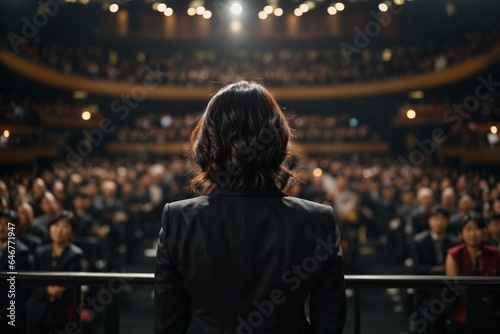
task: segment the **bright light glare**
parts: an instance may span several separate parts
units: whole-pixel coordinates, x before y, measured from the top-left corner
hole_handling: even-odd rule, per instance
[[[164,12],[163,12],[165,16],[172,16],[174,12],[172,8],[168,7],[170,8],[166,8]]]
[[[212,16],[212,12],[210,10],[206,10],[203,14],[203,18],[208,19],[210,19]]]
[[[296,8],[294,11],[294,14],[299,17],[300,15],[301,17],[303,13],[301,9],[300,8]]]
[[[304,3],[305,4],[301,4],[299,7],[302,12],[305,13],[308,11],[309,11],[309,7],[308,5]]]
[[[315,168],[313,171],[313,175],[316,177],[318,177],[322,176],[323,173],[321,168]]]
[[[3,133],[3,137],[8,138],[10,137],[10,131],[8,130],[4,130]]]
[[[267,14],[272,14],[273,12],[273,7],[269,5],[268,5],[264,7],[264,12]]]
[[[158,2],[154,2],[156,3],[153,3],[152,8],[154,10],[158,10],[159,3]]]
[[[414,119],[416,117],[416,113],[413,109],[409,109],[408,111],[407,109],[406,116],[409,119]]]
[[[259,19],[264,20],[268,17],[268,14],[266,12],[262,11],[261,10],[258,14]]]
[[[109,8],[110,12],[115,13],[119,10],[119,6],[116,4],[111,4]]]
[[[196,14],[200,15],[204,15],[203,14],[205,11],[205,7],[203,6],[198,6],[196,9]]]
[[[88,120],[91,118],[91,115],[89,111],[85,111],[83,112],[82,112],[81,116],[83,120],[87,121]]]
[[[384,3],[380,3],[378,6],[378,9],[382,12],[386,12],[388,9],[388,5]]]
[[[394,0],[394,4],[397,5],[403,5],[405,2],[405,0]]]
[[[490,131],[492,132],[490,133],[496,134],[498,133],[498,129],[497,126],[491,126]]]
[[[345,5],[343,3],[339,2],[335,4],[335,7],[339,12],[344,10],[345,9]]]
[[[239,33],[241,31],[242,27],[242,25],[240,21],[232,21],[230,27],[231,31],[235,33]]]
[[[241,14],[241,13],[243,9],[241,5],[242,4],[236,3],[234,3],[232,4],[230,9],[233,14],[237,15]]]
[[[163,3],[159,3],[157,7],[157,9],[159,12],[163,12],[167,9],[167,5]]]
[[[190,16],[194,16],[196,13],[196,9],[192,7],[190,7],[189,9],[188,7],[187,14]]]
[[[274,15],[279,17],[280,16],[284,15],[283,14],[283,9],[281,8],[276,8],[274,11]]]
[[[335,7],[331,6],[329,7],[328,7],[327,11],[329,15],[335,15],[337,13],[337,9]]]

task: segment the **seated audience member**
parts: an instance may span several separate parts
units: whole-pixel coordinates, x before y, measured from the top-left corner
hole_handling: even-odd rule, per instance
[[[417,195],[418,207],[412,214],[412,220],[413,234],[415,235],[427,229],[428,227],[428,219],[434,204],[434,194],[432,189],[428,187],[423,187],[418,190]]]
[[[494,214],[489,217],[488,218],[488,231],[489,235],[488,235],[486,243],[489,245],[494,247],[500,249],[500,214]]]
[[[6,271],[29,270],[31,266],[29,260],[29,250],[27,246],[23,244],[20,240],[13,237],[19,225],[17,213],[9,210],[0,211],[0,271]],[[7,310],[10,304],[10,299],[8,295],[9,288],[8,285],[0,285],[0,333],[24,333],[24,328],[23,323],[25,319],[24,304],[26,298],[24,289],[21,285],[16,287],[16,299],[15,297],[16,307],[15,319],[16,326],[14,328],[7,323],[13,319],[6,317],[10,312]]]
[[[16,237],[24,243],[29,249],[32,254],[34,253],[36,249],[42,242],[45,237],[45,231],[41,227],[37,226],[33,226],[32,222],[34,217],[34,212],[32,207],[29,202],[21,202],[18,206],[17,211],[19,218],[19,228]]]
[[[41,198],[40,203],[40,209],[44,212],[40,215],[35,217],[32,224],[38,228],[42,229],[44,232],[44,239],[41,241],[44,243],[48,243],[49,241],[48,224],[53,218],[60,210],[60,205],[53,194],[49,192],[45,192]]]
[[[459,226],[459,233],[463,242],[457,246],[449,249],[446,261],[446,275],[451,276],[500,276],[500,251],[492,246],[485,245],[484,241],[486,237],[486,226],[481,216],[475,213],[472,213],[464,217]],[[450,317],[451,323],[448,329],[448,334],[461,333],[465,333],[465,325],[467,316],[474,320],[480,328],[474,328],[474,332],[485,334],[490,334],[497,333],[500,326],[500,320],[499,313],[500,309],[498,293],[488,293],[481,296],[477,293],[468,292],[467,300],[474,305],[469,310],[467,308],[465,296],[460,296],[455,302],[450,305]],[[467,310],[472,313],[468,314]]]
[[[445,271],[444,268],[445,260],[448,249],[458,244],[458,238],[446,232],[449,224],[449,211],[440,206],[436,206],[433,210],[429,218],[429,229],[417,234],[414,238],[412,249],[413,269],[415,274],[426,275],[443,275]],[[439,297],[440,291],[419,291],[416,295],[416,299],[415,304],[417,309],[424,308],[429,308],[432,301]],[[446,330],[446,315],[443,313],[436,317],[435,321],[430,322],[423,332],[428,333],[444,333]]]
[[[27,312],[28,333],[55,333],[64,332],[66,324],[71,321],[75,321],[75,304],[73,288],[53,285],[35,287],[32,295],[27,303]],[[71,242],[75,229],[75,221],[73,213],[66,211],[62,211],[52,218],[48,227],[52,243],[40,246],[36,252],[33,266],[34,270],[51,271],[82,271],[83,267],[83,253],[81,249],[76,246]]]
[[[466,217],[470,212],[474,211],[475,207],[475,202],[473,198],[467,193],[462,193],[459,197],[457,202],[458,204],[458,212],[451,217],[450,221],[449,232],[454,234],[458,233],[459,226],[464,217]]]

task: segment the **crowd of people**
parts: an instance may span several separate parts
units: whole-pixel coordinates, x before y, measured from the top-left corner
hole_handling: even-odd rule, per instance
[[[380,141],[381,136],[366,123],[359,123],[359,120],[346,114],[335,115],[330,115],[290,112],[286,111],[286,115],[290,119],[291,125],[294,130],[294,135],[301,142],[373,142]],[[132,125],[123,125],[116,130],[115,137],[117,141],[124,142],[159,143],[181,141],[187,141],[191,132],[195,121],[198,116],[194,113],[182,115],[168,115],[156,113],[156,114],[141,115],[132,120]]]
[[[167,85],[198,86],[206,86],[215,83],[223,83],[252,79],[264,82],[270,86],[287,86],[333,84],[387,79],[417,73],[441,70],[453,64],[487,51],[498,42],[498,32],[492,31],[488,33],[472,33],[439,45],[418,45],[381,48],[369,48],[360,53],[354,52],[344,52],[337,48],[329,50],[292,51],[288,50],[240,50],[233,54],[204,50],[177,52],[161,52],[157,50],[144,50],[140,51],[118,50],[103,46],[88,46],[61,44],[46,45],[38,38],[27,44],[20,46],[20,55],[32,61],[46,65],[68,74],[78,74],[96,78],[133,83],[142,83],[147,75],[155,73],[155,80]],[[6,41],[3,47],[8,48]]]
[[[71,168],[61,163],[47,169],[2,173],[0,184],[0,247],[4,259],[8,233],[7,222],[15,225],[16,246],[19,251],[16,270],[31,269],[54,270],[123,271],[139,250],[142,240],[151,240],[157,234],[163,203],[196,196],[187,188],[191,167],[187,161],[177,158],[147,160],[129,157],[114,159],[94,157],[80,166]],[[458,234],[467,242],[467,229],[475,228],[481,232],[480,244],[487,243],[498,250],[500,243],[500,177],[484,170],[462,172],[449,166],[428,165],[420,166],[402,165],[392,158],[367,158],[363,161],[303,156],[296,169],[303,183],[289,190],[290,194],[321,203],[326,202],[333,206],[344,238],[343,244],[347,264],[355,263],[360,243],[365,238],[377,239],[380,247],[392,247],[395,261],[402,266],[406,264],[417,274],[436,274],[445,272],[448,247],[458,244]],[[30,307],[49,298],[56,300],[68,297],[64,290],[46,287],[45,293],[32,294],[26,305]],[[61,268],[60,261],[67,255],[72,258]],[[462,311],[457,311],[456,322],[463,321]],[[500,275],[500,271],[493,273],[481,271],[480,275]],[[441,256],[432,248],[435,244],[441,247]],[[461,261],[453,266],[461,275]],[[429,295],[418,295],[420,305]],[[28,324],[39,326],[36,320],[29,319]],[[69,246],[70,254],[60,255]],[[489,232],[487,237],[485,221]],[[0,262],[5,267],[7,262]]]

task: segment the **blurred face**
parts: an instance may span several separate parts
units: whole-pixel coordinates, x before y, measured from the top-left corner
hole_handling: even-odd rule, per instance
[[[474,208],[474,203],[472,199],[468,196],[462,196],[459,201],[458,206],[459,210],[463,213],[467,213],[473,210]]]
[[[73,235],[73,231],[71,225],[66,218],[61,218],[60,220],[50,226],[50,230],[49,231],[51,240],[55,243],[59,243],[62,244],[66,243],[70,241]]]
[[[441,214],[436,214],[438,215],[434,215],[429,218],[429,227],[431,231],[439,235],[441,235],[445,232],[448,227],[448,219],[445,215]]]
[[[5,243],[8,239],[8,226],[9,218],[7,217],[0,217],[0,243]]]
[[[500,219],[493,219],[495,220],[491,220],[488,225],[488,231],[491,235],[495,237],[495,239],[500,240]]]
[[[484,240],[486,235],[486,230],[478,227],[475,221],[471,219],[466,224],[460,234],[462,239],[467,246],[474,247],[479,247]]]
[[[25,204],[21,204],[18,208],[19,222],[20,226],[24,227],[28,227],[30,226],[34,216],[34,213],[32,208],[30,204],[24,203]]]
[[[448,194],[448,192],[443,194],[441,198],[441,205],[447,208],[450,208],[454,206],[455,201],[455,197],[453,193],[449,192]]]
[[[51,215],[55,214],[59,209],[58,203],[55,198],[51,195],[47,196],[44,196],[41,201],[40,206],[41,210],[46,214]]]
[[[32,191],[33,195],[36,199],[40,199],[47,189],[46,188],[45,182],[42,179],[38,178],[39,179],[35,179],[33,183],[33,187]]]

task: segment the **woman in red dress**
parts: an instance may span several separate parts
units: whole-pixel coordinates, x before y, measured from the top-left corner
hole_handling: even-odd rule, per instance
[[[500,276],[500,250],[485,244],[487,234],[485,222],[479,214],[468,214],[462,221],[459,227],[459,233],[463,242],[455,247],[449,248],[445,266],[446,275],[451,276]],[[477,312],[477,316],[481,317],[478,322],[483,328],[477,333],[498,333],[500,320],[499,315],[500,306],[499,304],[498,293],[488,293],[478,299]],[[450,318],[451,322],[448,334],[455,333],[465,333],[466,312],[466,301],[462,295],[450,308]]]

